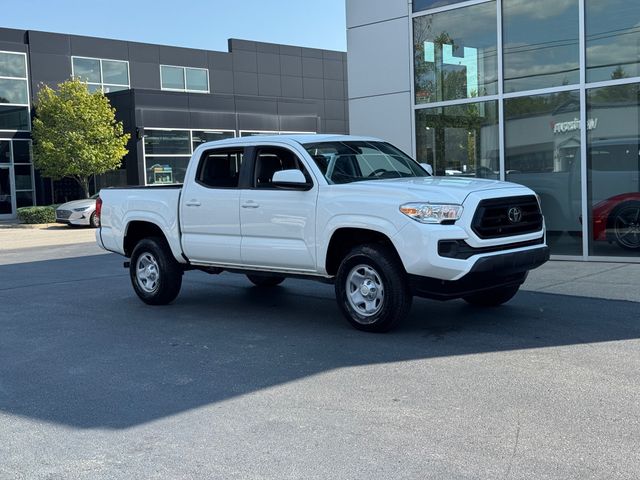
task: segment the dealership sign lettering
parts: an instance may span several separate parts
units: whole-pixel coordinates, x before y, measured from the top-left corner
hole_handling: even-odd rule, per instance
[[[561,122],[552,122],[551,125],[554,134],[565,133],[580,130],[580,119],[575,118],[571,121]],[[587,130],[592,130],[597,128],[598,122],[598,118],[591,118],[587,120]]]

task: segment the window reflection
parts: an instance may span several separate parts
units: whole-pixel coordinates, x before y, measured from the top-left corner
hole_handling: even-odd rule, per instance
[[[464,98],[473,98],[497,93],[497,56],[496,5],[494,1],[487,3],[420,17],[414,18],[414,54],[415,100],[417,104]],[[470,23],[469,18],[475,19]]]
[[[580,218],[581,212],[580,122],[580,104],[578,92],[563,92],[554,94],[523,97],[504,100],[505,134],[505,163],[507,180],[528,186],[539,194],[547,229],[547,238],[553,254],[580,255],[582,251]]]
[[[431,164],[436,175],[448,175],[499,178],[499,158],[497,101],[490,101],[456,106],[421,109],[416,111],[416,144],[418,162]]]
[[[640,2],[625,0],[609,0],[605,1],[589,1],[585,2],[586,14],[586,43],[587,81],[601,81],[640,76]]]
[[[597,128],[588,129],[587,144],[589,227],[590,254],[612,256],[640,256],[640,85],[633,84],[593,89],[587,92],[587,105],[588,117],[597,120]]]
[[[504,80],[504,92],[510,92],[537,89],[579,83],[579,39],[578,0],[503,0]]]

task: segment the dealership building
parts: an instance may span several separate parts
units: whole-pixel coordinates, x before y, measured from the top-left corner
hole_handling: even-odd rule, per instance
[[[539,194],[548,229],[548,242],[555,257],[571,259],[640,261],[640,2],[625,0],[414,0],[347,0],[348,99],[351,133],[381,136],[409,152],[419,161],[431,164],[439,175],[502,179],[527,185]]]
[[[229,137],[279,133],[345,133],[349,130],[346,96],[346,54],[342,52],[230,39],[227,52],[211,51],[53,33],[0,28],[0,220],[14,218],[18,207],[62,202],[80,196],[78,186],[72,181],[53,182],[40,176],[33,166],[30,134],[33,103],[42,84],[54,86],[74,76],[86,81],[90,91],[102,90],[109,98],[131,139],[121,169],[93,179],[92,190],[113,186],[182,182],[190,154],[200,143]]]

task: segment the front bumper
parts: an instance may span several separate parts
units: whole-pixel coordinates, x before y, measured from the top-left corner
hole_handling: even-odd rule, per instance
[[[523,284],[525,280],[529,270],[537,268],[549,260],[550,250],[548,246],[544,245],[536,248],[488,256],[477,259],[470,271],[459,280],[444,280],[416,275],[409,275],[409,283],[414,295],[422,297],[443,300],[453,299],[497,288]]]
[[[90,225],[90,217],[92,212],[85,212],[73,212],[69,215],[64,217],[59,217],[56,211],[56,223],[71,225]]]

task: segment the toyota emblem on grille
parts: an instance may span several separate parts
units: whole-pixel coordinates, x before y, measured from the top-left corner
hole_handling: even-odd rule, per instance
[[[511,207],[508,211],[508,218],[511,223],[519,223],[522,219],[523,213],[520,207]]]

